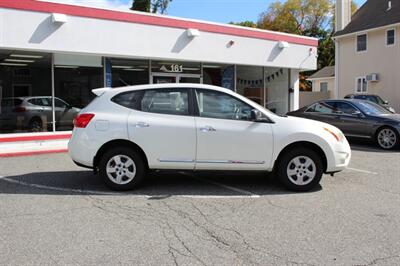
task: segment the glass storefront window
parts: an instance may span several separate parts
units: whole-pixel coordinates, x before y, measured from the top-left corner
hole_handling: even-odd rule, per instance
[[[206,84],[212,85],[219,86],[232,90],[234,90],[235,86],[235,66],[233,65],[228,65],[208,64],[204,64],[203,67],[203,83]]]
[[[51,84],[51,54],[36,53],[28,52],[4,50],[0,50],[0,133],[44,132],[52,131],[52,123],[53,119],[52,115]]]
[[[237,66],[237,72],[236,77],[237,75],[236,86],[236,91],[240,94],[265,107],[265,95],[264,84],[263,67],[243,66]]]
[[[73,127],[73,120],[83,107],[84,108],[95,96],[91,91],[96,88],[103,87],[104,80],[103,79],[103,68],[99,67],[89,67],[67,66],[55,66],[54,72],[55,98],[55,112],[56,130],[59,131],[71,130]]]
[[[149,61],[131,60],[117,59],[111,58],[113,59],[106,59],[106,64],[110,63],[111,71],[112,87],[121,87],[125,86],[136,85],[149,84]]]
[[[265,75],[266,97],[266,108],[277,114],[284,114],[289,111],[289,78],[288,69],[278,68],[265,68]]]

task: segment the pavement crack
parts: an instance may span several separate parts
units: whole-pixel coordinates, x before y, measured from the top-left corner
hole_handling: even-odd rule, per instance
[[[400,258],[400,255],[395,255],[391,256],[381,257],[376,258],[365,264],[357,264],[354,266],[368,266],[375,265],[380,262],[396,258]]]

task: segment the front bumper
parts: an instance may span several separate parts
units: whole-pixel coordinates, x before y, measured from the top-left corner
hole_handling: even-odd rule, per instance
[[[351,158],[351,149],[349,144],[347,140],[346,139],[342,142],[338,143],[337,142],[333,148],[334,151],[332,163],[328,164],[326,172],[329,173],[339,172],[345,169],[346,169],[350,162]]]

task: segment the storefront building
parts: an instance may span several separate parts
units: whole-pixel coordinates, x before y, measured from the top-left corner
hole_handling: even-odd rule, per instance
[[[299,71],[316,69],[316,56],[318,43],[316,39],[281,33],[135,12],[109,10],[30,0],[0,0],[0,149],[12,153],[21,139],[25,141],[23,146],[28,150],[26,140],[37,143],[48,140],[66,139],[72,128],[72,121],[76,114],[93,99],[92,89],[102,87],[115,87],[154,83],[201,83],[221,86],[235,91],[251,99],[278,114],[283,114],[298,107],[299,83]],[[56,147],[62,149],[64,143]]]

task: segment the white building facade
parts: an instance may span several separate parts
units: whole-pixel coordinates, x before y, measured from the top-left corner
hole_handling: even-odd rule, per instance
[[[318,41],[312,38],[221,24],[162,16],[138,12],[110,10],[31,0],[0,0],[0,143],[6,151],[14,151],[20,136],[26,141],[41,141],[68,137],[74,115],[95,97],[90,90],[100,87],[114,87],[153,83],[201,83],[222,86],[233,90],[280,114],[299,108],[299,71],[316,69],[317,49]]]

